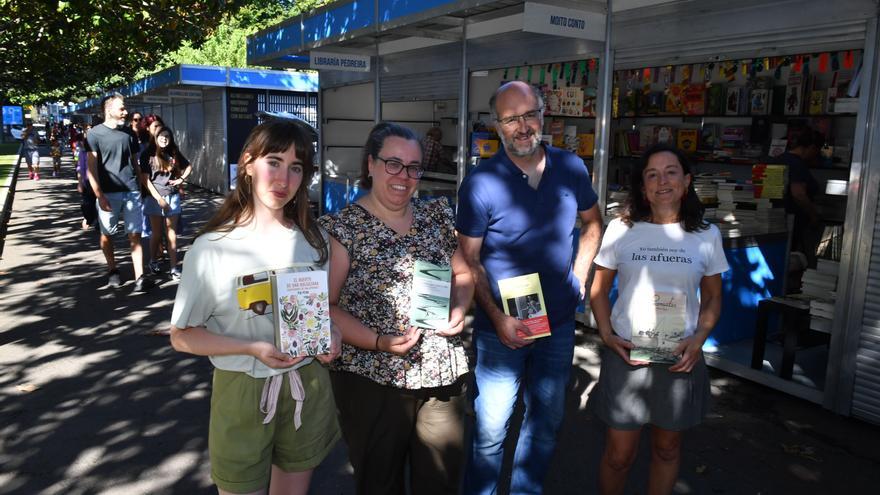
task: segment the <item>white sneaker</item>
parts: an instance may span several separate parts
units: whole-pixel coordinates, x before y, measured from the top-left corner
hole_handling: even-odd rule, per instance
[[[179,268],[175,267],[170,270],[170,275],[173,280],[178,281],[179,281],[181,277],[181,273]]]

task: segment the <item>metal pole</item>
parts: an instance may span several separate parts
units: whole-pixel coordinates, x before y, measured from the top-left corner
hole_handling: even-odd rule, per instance
[[[597,145],[595,151],[593,169],[593,184],[598,196],[600,212],[604,217],[607,197],[608,168],[610,153],[610,128],[612,112],[612,105],[611,100],[613,67],[614,61],[611,46],[612,12],[612,0],[607,0],[606,15],[604,54],[600,62],[602,68],[599,86],[599,115],[596,123]]]
[[[373,103],[374,107],[373,114],[373,121],[376,123],[382,122],[382,94],[380,90],[380,80],[379,73],[381,69],[379,53],[379,43],[377,40],[376,45],[376,76],[373,80]]]
[[[872,246],[878,211],[878,191],[880,187],[880,137],[876,125],[880,112],[880,54],[877,43],[880,36],[880,18],[876,17],[867,21],[861,72],[861,84],[848,189],[849,202],[846,213],[838,283],[838,301],[835,306],[826,376],[826,383],[823,405],[840,414],[852,415],[856,371],[856,355],[860,347],[868,279],[876,274],[870,273]]]
[[[467,58],[467,31],[468,19],[464,18],[462,25],[462,37],[460,79],[459,102],[458,129],[459,133],[458,140],[458,167],[456,183],[456,192],[465,176],[469,159],[468,126],[468,100],[469,76]]]

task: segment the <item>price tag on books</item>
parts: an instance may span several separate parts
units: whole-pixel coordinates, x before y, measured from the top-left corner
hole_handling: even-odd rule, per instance
[[[328,276],[326,271],[314,270],[312,266],[300,265],[270,272],[273,300],[276,309],[274,316],[276,344],[281,351],[292,356],[312,356],[330,353],[331,335],[329,309]]]
[[[442,266],[422,261],[416,260],[414,264],[410,303],[410,325],[418,327],[439,330],[447,328],[449,319],[451,286],[451,270],[449,266]]]
[[[529,329],[532,335],[519,334],[519,338],[532,339],[549,336],[551,332],[538,273],[531,274],[499,280],[498,283],[503,309],[506,314],[521,320]]]

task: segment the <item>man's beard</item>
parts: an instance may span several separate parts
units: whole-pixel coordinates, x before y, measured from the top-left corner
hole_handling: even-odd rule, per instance
[[[510,155],[518,157],[528,157],[534,154],[537,150],[540,144],[540,136],[536,133],[530,131],[531,137],[531,144],[526,151],[515,148],[515,140],[510,142],[505,139],[504,135],[499,133],[499,136],[506,151]]]

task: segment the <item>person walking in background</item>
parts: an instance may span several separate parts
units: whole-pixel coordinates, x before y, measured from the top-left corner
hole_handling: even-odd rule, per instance
[[[93,226],[97,218],[97,213],[96,198],[89,182],[88,177],[88,153],[85,141],[89,126],[86,126],[82,133],[78,133],[74,142],[77,150],[76,163],[77,189],[81,196],[82,229],[85,230]]]
[[[39,136],[32,123],[28,123],[22,134],[22,150],[28,169],[28,178],[34,180],[40,180],[39,169],[39,162],[40,158],[39,151]]]
[[[153,284],[143,276],[143,254],[141,244],[141,233],[143,220],[142,203],[140,189],[144,183],[136,159],[137,143],[131,134],[118,129],[124,122],[127,112],[125,108],[123,96],[117,93],[103,98],[101,105],[105,121],[89,131],[87,139],[89,152],[88,159],[88,180],[97,199],[99,227],[101,231],[100,244],[108,266],[108,287],[121,287],[120,273],[117,268],[112,237],[118,230],[119,214],[123,215],[130,244],[135,282],[133,292],[145,292]]]
[[[544,479],[555,449],[557,433],[563,417],[565,396],[572,366],[576,307],[583,298],[589,270],[599,243],[602,227],[596,196],[584,161],[572,153],[541,144],[544,102],[539,91],[524,82],[510,82],[498,88],[489,102],[504,147],[494,157],[481,163],[461,184],[456,225],[459,243],[476,281],[476,308],[473,335],[476,357],[475,424],[470,459],[465,478],[465,494],[489,494],[504,489],[498,486],[510,420],[521,387],[526,410],[514,455],[510,494],[542,493]],[[539,277],[551,334],[531,341],[529,328],[521,321],[504,313],[498,285],[500,280],[534,274]],[[581,222],[577,256],[573,257],[574,229],[578,218]]]
[[[292,357],[275,347],[273,312],[240,306],[242,283],[270,270],[288,268],[305,263],[327,271],[328,251],[327,240],[310,213],[307,186],[314,172],[312,139],[296,124],[274,119],[256,127],[247,138],[238,161],[238,187],[230,193],[192,245],[185,262],[172,313],[170,333],[171,344],[178,351],[209,357],[214,367],[208,441],[211,475],[221,494],[242,493],[268,493],[306,495],[313,471],[332,449],[340,437],[333,396],[327,370],[322,365],[339,355],[339,334],[333,333],[330,353],[316,358]]]
[[[60,137],[59,134],[53,134],[50,140],[50,153],[52,158],[53,166],[53,171],[52,176],[57,177],[61,170],[61,161],[62,153]]]
[[[148,114],[144,119],[142,123],[147,131],[150,135],[155,136],[160,128],[165,126],[164,122],[160,116],[156,114]]]
[[[606,444],[599,468],[599,489],[603,495],[623,494],[628,473],[637,455],[642,428],[650,424],[651,456],[647,494],[671,494],[679,471],[682,432],[700,423],[709,409],[710,387],[702,346],[719,319],[721,308],[721,274],[728,269],[719,229],[703,220],[704,208],[694,190],[690,165],[686,156],[677,149],[661,144],[647,150],[631,175],[630,195],[622,216],[610,222],[595,260],[597,267],[591,290],[590,304],[604,345],[599,381],[590,398],[590,408],[607,425]],[[679,358],[674,364],[650,363],[631,359],[632,337],[638,331],[659,332],[662,327],[668,334],[658,338],[680,340],[671,352]],[[612,309],[609,295],[616,277],[618,297]]]
[[[149,218],[153,234],[150,238],[150,270],[154,273],[161,273],[161,267],[156,259],[163,231],[167,239],[167,249],[170,265],[169,275],[175,280],[180,278],[180,272],[177,266],[177,226],[180,215],[180,197],[178,193],[178,187],[191,172],[192,167],[188,160],[180,154],[170,129],[164,127],[159,129],[155,137],[151,136],[151,142],[141,155],[140,160],[141,171],[147,178],[146,183],[149,194],[144,201],[144,212]]]
[[[333,364],[332,382],[358,494],[459,494],[464,439],[465,377],[469,367],[460,335],[473,293],[473,281],[454,236],[453,214],[446,200],[413,201],[423,171],[421,147],[412,130],[395,124],[383,123],[374,126],[364,146],[360,182],[370,192],[337,213],[320,218],[331,237],[331,267],[330,290],[331,316],[342,332],[344,345],[341,358]],[[448,325],[438,329],[420,327],[410,316],[415,264],[420,261],[451,269],[451,299]]]
[[[441,171],[442,155],[442,146],[441,142],[442,136],[442,130],[438,127],[431,127],[426,133],[422,144],[424,151],[424,166],[425,170],[434,172]]]

